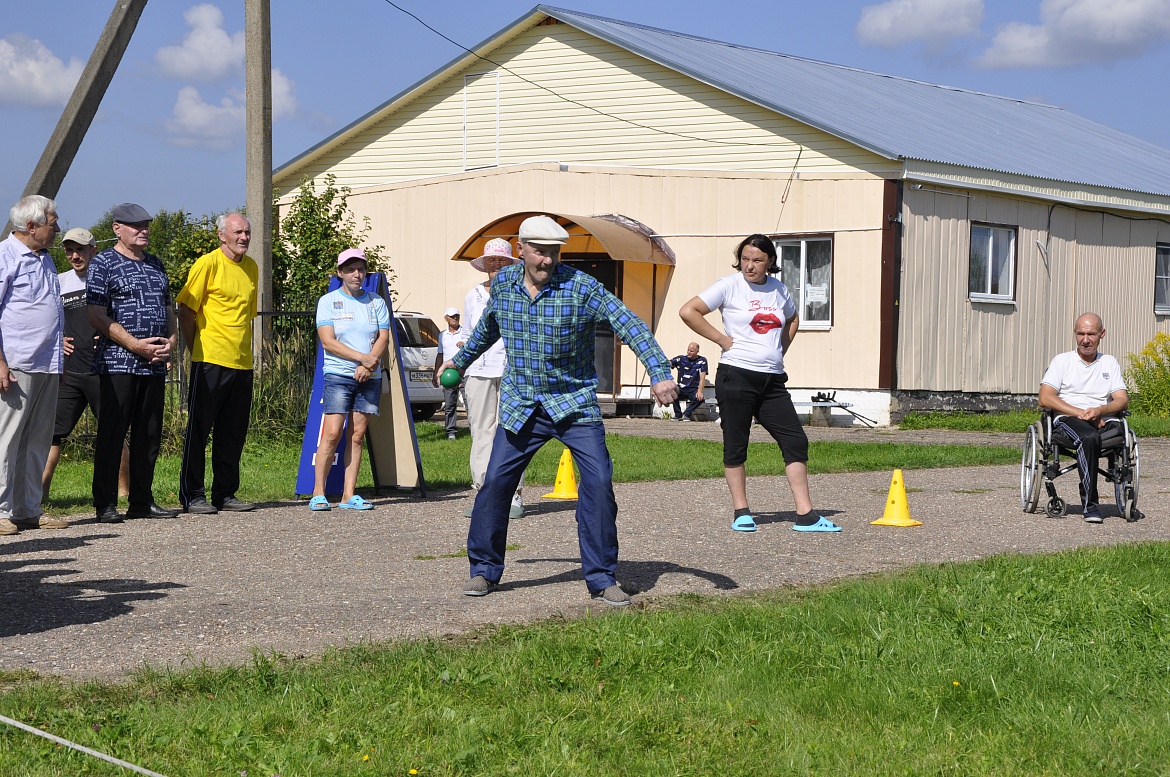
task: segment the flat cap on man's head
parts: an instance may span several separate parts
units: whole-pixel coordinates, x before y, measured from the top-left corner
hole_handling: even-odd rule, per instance
[[[145,209],[138,205],[133,203],[124,203],[115,207],[113,211],[112,218],[114,222],[125,224],[133,224],[152,221],[152,217]]]
[[[83,228],[72,228],[65,233],[62,238],[62,243],[68,242],[72,242],[78,245],[83,245],[96,246],[96,241],[91,232]]]
[[[521,241],[536,244],[563,245],[569,240],[569,234],[565,229],[549,216],[539,215],[524,220],[520,226],[518,236]]]

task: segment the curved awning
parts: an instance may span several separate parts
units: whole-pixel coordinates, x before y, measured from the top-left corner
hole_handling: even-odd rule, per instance
[[[569,232],[569,242],[561,251],[565,254],[607,254],[614,260],[644,262],[673,266],[676,260],[673,252],[663,239],[653,236],[652,230],[635,220],[616,214],[584,217],[557,213],[545,213],[553,218]],[[506,216],[489,223],[463,244],[453,257],[453,261],[469,261],[482,255],[485,243],[492,238],[516,239],[520,223],[529,216],[543,215],[539,212],[521,212]]]

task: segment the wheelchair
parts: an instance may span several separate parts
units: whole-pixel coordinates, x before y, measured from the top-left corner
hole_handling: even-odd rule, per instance
[[[1066,503],[1057,493],[1054,480],[1071,471],[1076,472],[1075,448],[1071,440],[1053,428],[1056,412],[1045,409],[1041,420],[1031,425],[1026,433],[1021,463],[1020,495],[1023,512],[1036,513],[1041,495],[1041,484],[1049,497],[1045,509],[1048,516],[1056,518],[1065,515]],[[1127,425],[1128,411],[1120,413],[1120,423],[1110,423],[1103,429],[1100,458],[1106,462],[1105,468],[1098,467],[1098,474],[1114,485],[1116,503],[1119,511],[1128,523],[1143,517],[1138,507],[1140,463],[1137,437]],[[1071,456],[1071,461],[1062,466],[1061,455]]]

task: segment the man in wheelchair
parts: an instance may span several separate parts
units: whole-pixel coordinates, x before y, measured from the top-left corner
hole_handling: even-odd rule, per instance
[[[1076,321],[1074,332],[1077,349],[1059,354],[1052,361],[1043,378],[1039,393],[1039,405],[1056,413],[1052,426],[1053,434],[1064,438],[1075,451],[1085,521],[1092,523],[1103,522],[1098,500],[1098,460],[1101,454],[1102,436],[1111,437],[1122,433],[1119,414],[1127,408],[1129,400],[1119,364],[1115,357],[1098,352],[1099,344],[1106,331],[1100,316],[1094,313],[1084,313]]]

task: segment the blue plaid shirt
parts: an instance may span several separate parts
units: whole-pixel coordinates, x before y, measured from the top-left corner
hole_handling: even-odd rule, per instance
[[[472,335],[452,361],[461,372],[500,338],[504,340],[509,366],[501,382],[500,425],[516,434],[540,404],[555,423],[567,419],[583,422],[601,422],[601,413],[596,394],[598,380],[594,361],[596,321],[605,320],[646,366],[652,384],[671,379],[670,364],[646,324],[592,276],[559,263],[546,287],[532,300],[524,284],[524,265],[516,264],[499,271],[492,283],[489,301]]]

